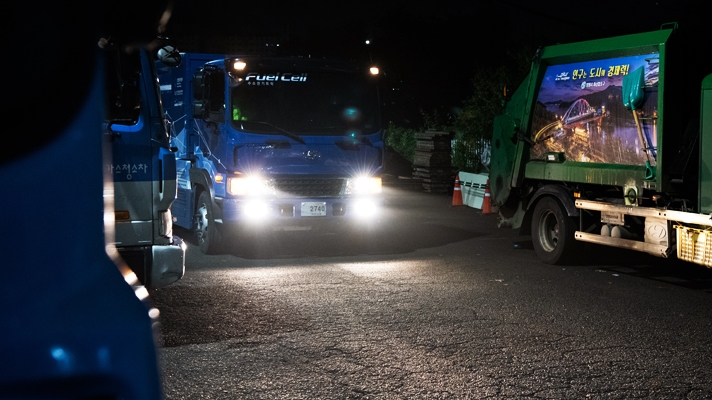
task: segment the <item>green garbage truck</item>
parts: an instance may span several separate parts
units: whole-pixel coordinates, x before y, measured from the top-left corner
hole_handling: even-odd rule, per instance
[[[712,267],[712,70],[699,46],[700,42],[673,23],[655,31],[540,48],[534,57],[529,74],[511,96],[507,96],[505,111],[494,119],[490,173],[491,203],[499,215],[499,226],[521,229],[524,234],[531,234],[534,249],[540,261],[551,264],[576,263],[585,242],[637,251]]]

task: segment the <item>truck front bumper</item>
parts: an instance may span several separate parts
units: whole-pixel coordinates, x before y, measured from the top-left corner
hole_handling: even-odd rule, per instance
[[[216,222],[228,225],[239,225],[243,228],[264,229],[277,231],[321,229],[325,229],[342,226],[352,227],[372,224],[380,218],[384,203],[383,197],[355,197],[353,198],[314,198],[310,199],[300,198],[248,199],[218,198],[216,202],[221,209],[221,217]]]
[[[185,268],[185,259],[186,247],[182,239],[177,236],[173,236],[172,243],[164,245],[135,246],[117,247],[119,253],[139,279],[147,288],[154,289],[167,286],[179,280],[184,276]]]
[[[181,237],[173,236],[173,243],[170,245],[155,245],[151,247],[153,259],[153,264],[150,273],[150,288],[156,288],[164,287],[179,280],[184,276],[185,268],[185,257],[186,247]]]

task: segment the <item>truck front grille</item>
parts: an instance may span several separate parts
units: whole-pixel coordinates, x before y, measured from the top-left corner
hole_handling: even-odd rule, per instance
[[[281,194],[286,196],[309,197],[335,197],[342,194],[344,185],[344,179],[322,178],[276,178],[274,181],[275,189]]]

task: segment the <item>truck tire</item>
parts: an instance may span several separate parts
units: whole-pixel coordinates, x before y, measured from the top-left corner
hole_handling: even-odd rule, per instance
[[[204,191],[200,193],[195,216],[196,220],[195,229],[195,233],[198,244],[201,251],[206,254],[215,254],[219,252],[221,241],[221,237],[214,220],[212,206],[212,202],[208,191]]]
[[[545,263],[550,264],[566,264],[571,263],[580,247],[580,242],[576,241],[574,236],[576,228],[573,219],[566,214],[564,208],[554,197],[546,196],[541,199],[536,205],[532,216],[531,233],[533,246],[539,259]]]

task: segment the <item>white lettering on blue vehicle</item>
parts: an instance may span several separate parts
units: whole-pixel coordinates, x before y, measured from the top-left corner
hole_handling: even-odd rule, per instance
[[[249,83],[254,81],[261,82],[272,82],[276,81],[287,82],[305,82],[307,79],[307,73],[296,74],[290,73],[263,74],[253,72],[246,75],[245,81]]]
[[[146,164],[117,164],[113,165],[106,165],[106,167],[111,174],[121,175],[126,173],[125,178],[128,180],[132,180],[134,175],[139,173],[146,174],[148,165]]]

